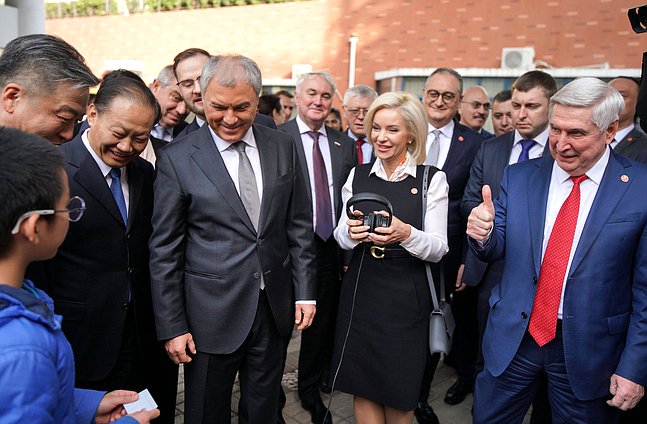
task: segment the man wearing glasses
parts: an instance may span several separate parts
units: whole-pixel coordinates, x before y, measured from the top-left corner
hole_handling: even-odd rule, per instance
[[[465,90],[459,110],[461,119],[460,123],[468,127],[481,134],[484,141],[495,136],[483,128],[489,115],[491,105],[487,91],[482,86],[474,86]]]
[[[162,69],[152,85],[152,91],[161,109],[161,116],[151,132],[151,136],[166,142],[171,142],[186,125],[184,120],[188,113],[187,104],[180,93],[174,73],[172,65],[168,65]]]
[[[175,75],[177,81],[176,85],[189,111],[195,115],[195,119],[178,133],[175,137],[175,140],[181,138],[197,130],[203,126],[206,120],[204,110],[204,106],[201,92],[200,77],[203,68],[211,56],[208,51],[198,48],[190,48],[177,54],[173,62],[172,69]],[[276,129],[276,125],[273,119],[267,116],[257,113],[253,123]]]
[[[357,164],[365,164],[371,162],[373,157],[372,146],[366,141],[367,135],[363,123],[364,118],[371,104],[378,96],[377,92],[369,86],[361,85],[349,88],[346,92],[344,96],[343,106],[344,114],[348,127],[346,134],[355,142],[357,155]]]
[[[432,270],[437,286],[444,282],[448,294],[461,287],[461,277],[463,268],[462,253],[465,248],[466,221],[460,212],[460,204],[469,175],[470,167],[482,140],[481,135],[466,126],[461,124],[455,119],[463,97],[463,83],[461,75],[452,68],[438,68],[427,79],[423,93],[423,101],[428,117],[427,157],[425,164],[433,165],[445,172],[449,186],[448,231],[449,253],[437,264],[432,264]],[[438,419],[427,402],[431,381],[439,359],[439,353],[428,357],[418,407],[414,412],[419,424],[438,424]],[[473,295],[461,292],[461,296],[455,296],[454,314],[457,327],[454,335],[456,350],[455,360],[458,374],[462,373],[463,364],[470,364],[473,368],[473,360],[461,357],[461,340],[470,340],[470,337],[461,337],[461,320],[464,314],[460,307],[464,302],[460,298]],[[473,381],[460,380],[447,391],[446,402],[458,403],[472,390]]]

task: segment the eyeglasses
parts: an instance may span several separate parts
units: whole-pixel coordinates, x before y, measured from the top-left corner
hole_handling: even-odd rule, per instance
[[[35,214],[43,216],[48,215],[52,215],[56,213],[68,213],[68,219],[72,222],[76,222],[80,220],[83,215],[86,208],[85,202],[81,197],[75,196],[70,199],[67,208],[58,210],[52,209],[38,210],[28,211],[20,216],[17,221],[11,232],[12,235],[18,234],[22,222],[29,217]]]
[[[188,79],[178,82],[177,84],[181,89],[185,89],[188,90],[193,88],[196,83],[199,83],[200,79],[199,75],[196,79]]]
[[[483,106],[486,110],[490,110],[491,108],[491,104],[489,103],[481,103],[477,101],[470,102],[466,102],[464,101],[461,103],[468,104],[474,109],[479,109]]]
[[[360,115],[361,114],[366,115],[368,111],[368,109],[360,108],[356,108],[358,109],[346,109],[346,110],[351,116],[356,117]]]
[[[434,90],[430,90],[426,92],[426,97],[431,101],[435,101],[439,98],[437,97],[442,97],[442,100],[446,103],[452,102],[457,96],[455,93],[451,92],[442,92],[442,93]]]

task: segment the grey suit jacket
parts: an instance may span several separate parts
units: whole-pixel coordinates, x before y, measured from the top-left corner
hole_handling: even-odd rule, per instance
[[[637,159],[641,152],[647,150],[647,136],[637,126],[632,130],[614,147],[614,152],[620,154],[633,160]]]
[[[331,155],[333,182],[335,217],[336,221],[339,219],[342,212],[341,189],[348,177],[349,172],[356,165],[356,154],[355,145],[352,139],[343,133],[326,126],[326,131]],[[311,185],[306,159],[305,152],[296,120],[293,119],[279,126],[278,129],[292,136],[299,157],[304,179],[308,189],[308,198],[312,206],[312,194],[310,189]]]
[[[198,130],[162,149],[158,155],[152,235],[150,240],[152,287],[157,329],[160,340],[166,340],[191,331],[198,351],[213,354],[228,354],[239,348],[249,333],[256,314],[262,275],[274,320],[281,335],[288,336],[294,325],[294,300],[315,299],[314,248],[312,233],[312,214],[295,147],[288,135],[265,127],[253,125],[254,136],[258,146],[263,178],[263,192],[258,232],[253,226],[206,124]]]

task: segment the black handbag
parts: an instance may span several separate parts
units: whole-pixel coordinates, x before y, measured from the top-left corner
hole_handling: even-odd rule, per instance
[[[425,262],[425,266],[432,299],[433,309],[429,317],[429,348],[431,353],[443,353],[448,354],[451,348],[455,323],[450,304],[446,302],[445,295],[444,266],[440,265],[440,302],[438,299],[430,266],[429,262]],[[422,215],[423,231],[427,204],[427,200],[428,178],[430,166],[425,166],[423,178],[422,198],[423,196],[422,206],[423,210]]]

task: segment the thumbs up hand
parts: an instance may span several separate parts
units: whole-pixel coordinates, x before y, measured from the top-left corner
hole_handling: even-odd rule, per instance
[[[467,235],[472,238],[478,241],[484,241],[489,234],[494,224],[495,211],[490,188],[488,185],[484,185],[482,189],[482,194],[483,202],[478,206],[472,209],[467,222]]]

